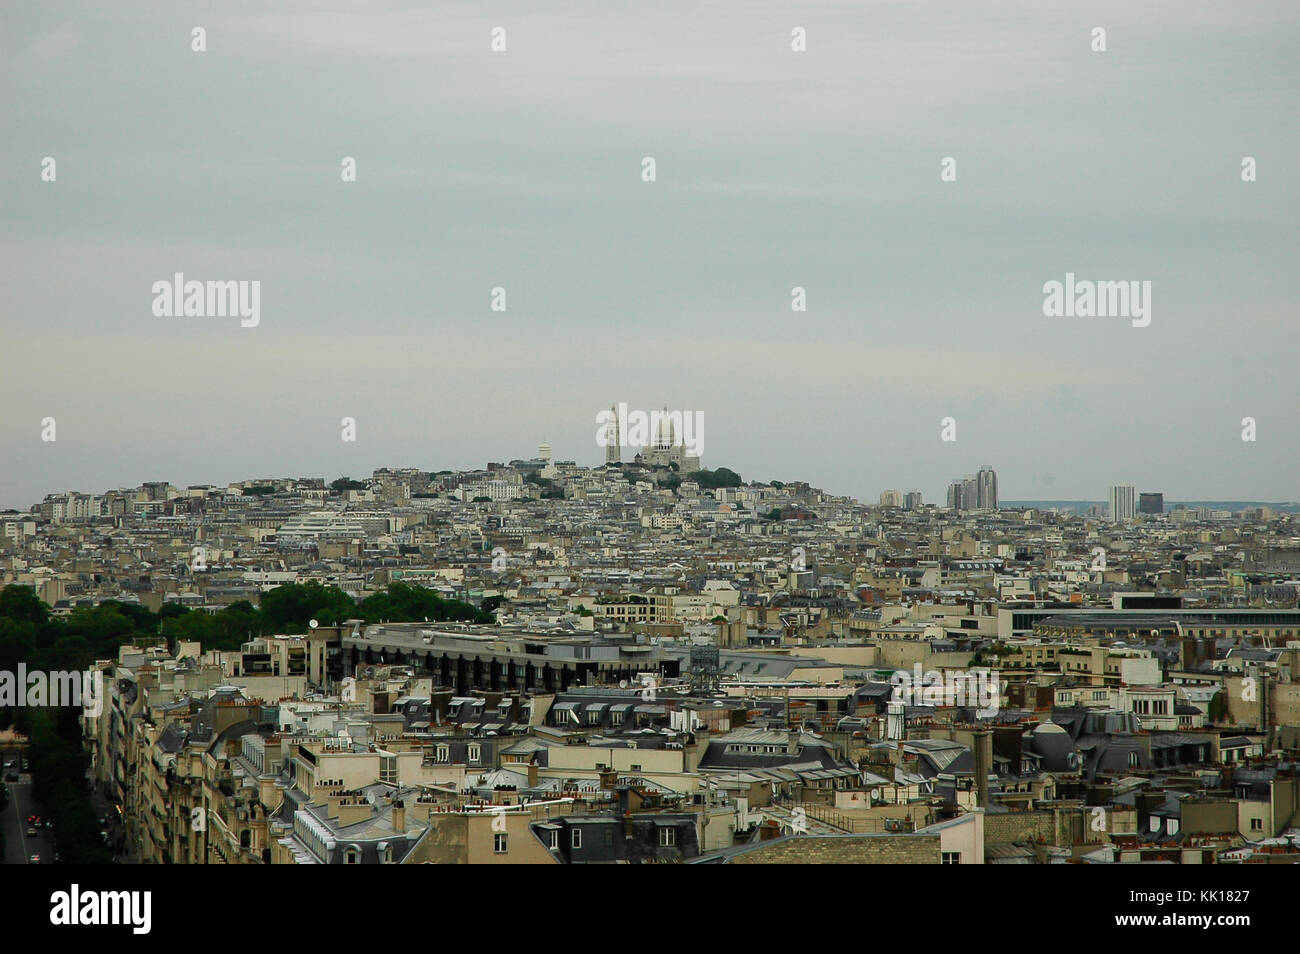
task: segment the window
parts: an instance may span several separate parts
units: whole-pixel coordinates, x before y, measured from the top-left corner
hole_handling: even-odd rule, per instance
[[[549,848],[552,850],[558,850],[559,846],[559,837],[560,833],[558,829],[552,829],[549,834]]]
[[[504,833],[496,833],[494,836],[494,854],[507,854],[508,835]]]
[[[576,849],[581,848],[582,844],[582,834],[581,829],[575,828],[571,832],[571,848]]]
[[[941,864],[952,865],[960,864],[960,852],[941,852]]]
[[[1259,831],[1263,829],[1263,823],[1261,818],[1251,818],[1251,831]]]
[[[1130,751],[1128,755],[1128,763],[1130,767],[1139,767],[1139,754],[1135,751]]]
[[[471,744],[468,748],[468,760],[472,763],[478,763],[481,759],[481,746],[478,744]]]
[[[446,763],[450,760],[449,746],[441,744],[437,746],[437,761],[441,763]]]
[[[660,847],[673,847],[676,843],[676,829],[669,827],[661,827],[659,830],[659,843]]]
[[[355,846],[350,846],[345,851],[345,858],[344,863],[349,865],[360,864],[360,850]]]

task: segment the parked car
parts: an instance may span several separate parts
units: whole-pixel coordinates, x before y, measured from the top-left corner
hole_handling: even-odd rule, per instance
[[[38,835],[38,829],[33,826],[28,826],[26,830],[26,835],[29,837],[34,837]]]
[[[40,864],[40,854],[32,854],[29,859],[29,864]]]

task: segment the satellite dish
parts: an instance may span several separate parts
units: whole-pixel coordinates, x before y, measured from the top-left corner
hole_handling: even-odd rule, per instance
[[[314,618],[311,618],[308,623],[309,628],[315,630],[319,625],[318,620]]]

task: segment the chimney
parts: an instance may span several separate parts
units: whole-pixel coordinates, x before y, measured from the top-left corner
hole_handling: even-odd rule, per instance
[[[1264,753],[1266,757],[1273,748],[1273,734],[1270,693],[1270,674],[1264,667],[1253,670],[1247,670],[1248,676],[1258,672],[1259,692],[1259,729],[1264,737]]]
[[[392,811],[392,824],[395,831],[400,833],[406,830],[406,817],[405,806],[403,800],[398,799],[393,802]]]
[[[787,739],[786,754],[793,756],[799,754],[799,746],[800,732],[796,730],[792,730],[787,733]]]
[[[710,734],[707,725],[699,725],[694,729],[692,742],[683,746],[685,757],[685,770],[689,773],[695,772],[708,749]]]
[[[991,733],[985,729],[974,734],[974,762],[976,799],[978,807],[988,810],[989,804],[989,792],[988,777],[992,769],[992,762],[993,750]]]
[[[371,817],[371,806],[363,796],[349,795],[348,796],[338,796],[336,808],[339,827],[343,827],[367,820]],[[333,796],[330,801],[335,801]]]

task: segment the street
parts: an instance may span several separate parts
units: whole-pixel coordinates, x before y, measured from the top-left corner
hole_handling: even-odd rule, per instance
[[[3,813],[3,827],[5,842],[4,864],[26,864],[31,854],[39,854],[43,863],[53,863],[53,833],[40,827],[36,836],[27,836],[27,816],[40,813],[40,808],[35,803],[32,793],[31,776],[23,772],[18,782],[9,782],[10,801]]]

